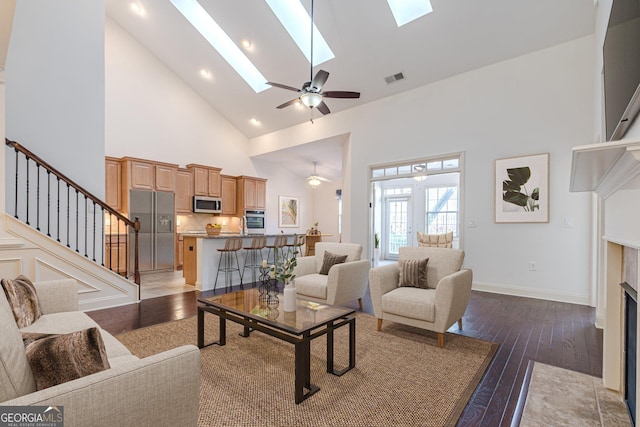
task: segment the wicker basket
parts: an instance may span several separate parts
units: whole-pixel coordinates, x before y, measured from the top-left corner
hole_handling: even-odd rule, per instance
[[[221,229],[222,228],[210,227],[206,227],[206,231],[208,235],[214,235],[212,236],[219,235],[220,235]]]

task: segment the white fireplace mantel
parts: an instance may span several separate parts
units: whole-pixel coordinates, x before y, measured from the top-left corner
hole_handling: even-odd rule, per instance
[[[593,144],[575,147],[573,149],[570,191],[575,192],[594,191],[605,199],[618,190],[631,180],[640,174],[640,140],[621,140],[619,141]]]

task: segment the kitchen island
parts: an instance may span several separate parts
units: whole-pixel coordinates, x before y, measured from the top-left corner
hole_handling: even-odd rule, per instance
[[[218,249],[223,249],[227,238],[239,237],[243,239],[243,247],[250,247],[253,237],[260,236],[266,237],[268,245],[273,244],[276,237],[284,234],[265,234],[261,235],[245,234],[231,234],[209,235],[205,232],[200,233],[181,233],[184,241],[183,260],[183,275],[185,279],[185,284],[195,286],[199,291],[213,290],[220,256]],[[245,249],[237,251],[239,265],[241,272],[245,261]],[[221,272],[218,281],[218,289],[224,289],[224,273]],[[289,244],[295,241],[296,234],[286,234]],[[248,268],[245,283],[254,281],[253,280]],[[239,276],[234,273],[233,284],[240,284]],[[264,248],[262,253],[265,260],[268,250]]]

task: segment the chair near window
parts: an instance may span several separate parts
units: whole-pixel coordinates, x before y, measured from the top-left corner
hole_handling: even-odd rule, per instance
[[[439,348],[444,346],[445,331],[458,321],[458,327],[462,330],[462,319],[470,297],[472,284],[472,270],[462,268],[464,251],[457,249],[449,249],[433,247],[399,247],[399,262],[374,268],[369,271],[369,281],[372,304],[377,321],[377,330],[380,331],[384,320],[400,323],[436,332]],[[426,264],[426,273],[422,264]]]
[[[437,234],[433,235],[417,232],[418,246],[423,247],[433,247],[448,248],[452,248],[453,236],[453,232],[450,232],[442,234]]]

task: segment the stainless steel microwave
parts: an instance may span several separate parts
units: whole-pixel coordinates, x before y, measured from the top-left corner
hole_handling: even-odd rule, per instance
[[[196,213],[214,213],[212,214],[221,213],[222,208],[220,198],[200,196],[193,196],[193,212]]]

